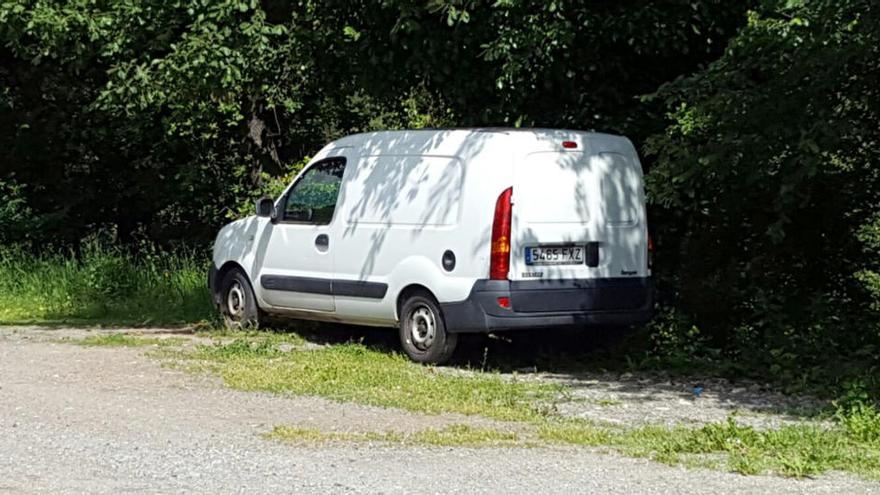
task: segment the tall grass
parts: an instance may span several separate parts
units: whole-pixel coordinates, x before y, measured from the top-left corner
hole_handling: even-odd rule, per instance
[[[207,259],[194,250],[177,250],[170,252],[149,248],[134,252],[96,241],[85,241],[78,250],[35,252],[22,246],[0,246],[0,323],[46,323],[91,322],[123,325],[188,323],[212,318],[213,312],[206,284]]]

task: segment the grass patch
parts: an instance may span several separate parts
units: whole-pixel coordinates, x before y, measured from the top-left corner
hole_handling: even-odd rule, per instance
[[[370,432],[362,433],[340,432],[327,432],[311,428],[301,428],[286,426],[275,426],[273,430],[263,435],[267,439],[296,444],[308,444],[332,442],[370,442],[374,441],[389,442],[398,442],[402,439],[402,435],[392,432]]]
[[[105,322],[117,325],[166,324],[189,323],[213,318],[213,310],[206,284],[206,261],[194,252],[182,250],[173,253],[150,250],[136,256],[122,249],[92,241],[83,243],[77,253],[45,252],[37,254],[22,247],[0,246],[0,324],[83,322]]]
[[[494,429],[477,427],[461,424],[455,424],[437,429],[431,428],[408,434],[393,431],[385,432],[363,432],[359,433],[341,432],[325,432],[315,429],[276,426],[272,431],[264,435],[266,438],[296,444],[303,444],[333,442],[377,442],[394,443],[410,445],[425,445],[451,447],[493,447],[518,445],[522,444],[520,437],[514,432],[501,431]]]
[[[258,338],[240,338],[228,343],[203,346],[176,355],[191,369],[216,373],[230,386],[239,389],[314,396],[425,413],[458,413],[520,422],[521,434],[459,425],[405,435],[396,432],[374,433],[326,433],[315,430],[279,427],[267,435],[271,438],[297,442],[342,441],[371,441],[452,446],[514,446],[559,444],[610,448],[625,455],[643,457],[668,464],[720,468],[745,474],[772,472],[786,476],[807,477],[834,469],[880,480],[880,411],[860,403],[848,406],[831,428],[803,423],[765,431],[737,424],[735,418],[697,428],[650,426],[629,429],[599,425],[585,421],[562,418],[554,413],[553,404],[565,390],[559,385],[511,379],[493,373],[452,371],[416,365],[400,355],[371,349],[360,344],[343,344],[308,350],[300,348],[280,349],[285,339],[299,340],[297,335],[269,334]]]
[[[377,406],[393,407],[430,414],[453,413],[482,416],[504,420],[534,421],[548,414],[548,407],[560,390],[560,386],[506,379],[492,373],[456,373],[416,364],[397,354],[373,350],[358,344],[344,344],[315,349],[285,352],[271,339],[254,342],[248,339],[238,339],[230,343],[198,347],[194,352],[180,355],[191,367],[217,373],[229,386],[237,389],[320,396],[339,401],[348,401]]]
[[[157,346],[168,346],[179,345],[186,340],[182,338],[160,338],[131,335],[120,333],[115,333],[111,334],[99,335],[90,336],[80,340],[70,341],[74,344],[91,347],[134,347]]]
[[[602,427],[583,421],[562,421],[548,422],[538,427],[538,438],[544,442],[589,446],[609,446],[626,455],[649,458],[663,463],[705,467],[722,466],[728,470],[744,474],[755,474],[769,472],[795,477],[806,477],[832,470],[846,471],[880,480],[880,444],[864,440],[852,431],[844,427],[825,428],[812,425],[793,425],[765,431],[737,424],[732,416],[726,422],[710,424],[699,428],[648,426],[632,429],[614,429]],[[873,426],[880,427],[880,421]]]
[[[453,425],[440,429],[429,429],[406,435],[396,432],[343,433],[280,426],[266,434],[267,438],[293,443],[348,442],[384,442],[420,445],[486,447],[534,446],[560,444],[590,447],[607,447],[625,455],[645,458],[671,465],[683,465],[689,467],[719,468],[747,475],[770,473],[799,478],[817,475],[833,470],[850,472],[869,478],[880,479],[880,445],[862,442],[843,428],[823,428],[805,425],[787,426],[777,430],[760,431],[738,424],[732,416],[726,422],[710,424],[699,428],[648,426],[632,429],[603,427],[585,421],[556,419],[531,424],[532,430],[521,434],[486,428],[476,428],[465,425]]]
[[[560,420],[547,421],[540,424],[537,431],[539,440],[550,443],[558,443],[585,446],[597,446],[610,444],[613,437],[612,431],[606,428],[598,427],[587,421],[569,420]]]
[[[457,424],[438,429],[427,429],[418,432],[408,438],[410,442],[427,445],[442,446],[463,446],[472,447],[495,446],[506,446],[520,443],[520,437],[514,432],[468,426],[469,425]]]

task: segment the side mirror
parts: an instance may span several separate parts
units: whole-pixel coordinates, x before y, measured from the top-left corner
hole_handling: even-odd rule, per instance
[[[274,200],[269,197],[264,197],[256,200],[256,212],[257,216],[270,218],[274,220],[275,215],[275,211]]]

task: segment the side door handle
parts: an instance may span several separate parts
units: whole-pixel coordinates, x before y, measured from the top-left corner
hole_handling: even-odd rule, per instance
[[[329,236],[326,234],[319,234],[315,239],[315,244],[316,248],[320,251],[326,251],[329,247]]]

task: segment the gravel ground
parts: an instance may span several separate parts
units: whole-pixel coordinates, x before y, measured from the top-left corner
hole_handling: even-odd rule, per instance
[[[788,424],[810,422],[820,424],[830,423],[810,418],[810,413],[820,410],[824,403],[811,398],[787,396],[767,389],[760,384],[749,382],[734,383],[717,379],[684,379],[649,375],[617,374],[537,374],[533,379],[558,382],[567,385],[569,393],[557,406],[560,414],[614,424],[632,426],[647,424],[679,425],[692,426],[724,421],[732,414],[736,415],[737,423],[750,425],[760,429],[775,428]],[[693,392],[697,385],[702,390],[698,396]]]
[[[880,485],[837,473],[810,480],[795,480],[769,476],[744,476],[716,471],[670,467],[648,461],[574,448],[475,449],[418,447],[377,444],[334,444],[294,447],[264,440],[260,434],[279,424],[343,431],[409,430],[479,420],[454,416],[424,416],[401,411],[335,403],[317,398],[283,397],[229,390],[209,378],[166,369],[143,354],[143,349],[115,348],[87,348],[50,341],[58,337],[83,336],[82,330],[0,329],[0,493],[442,493],[762,493],[880,493]]]

